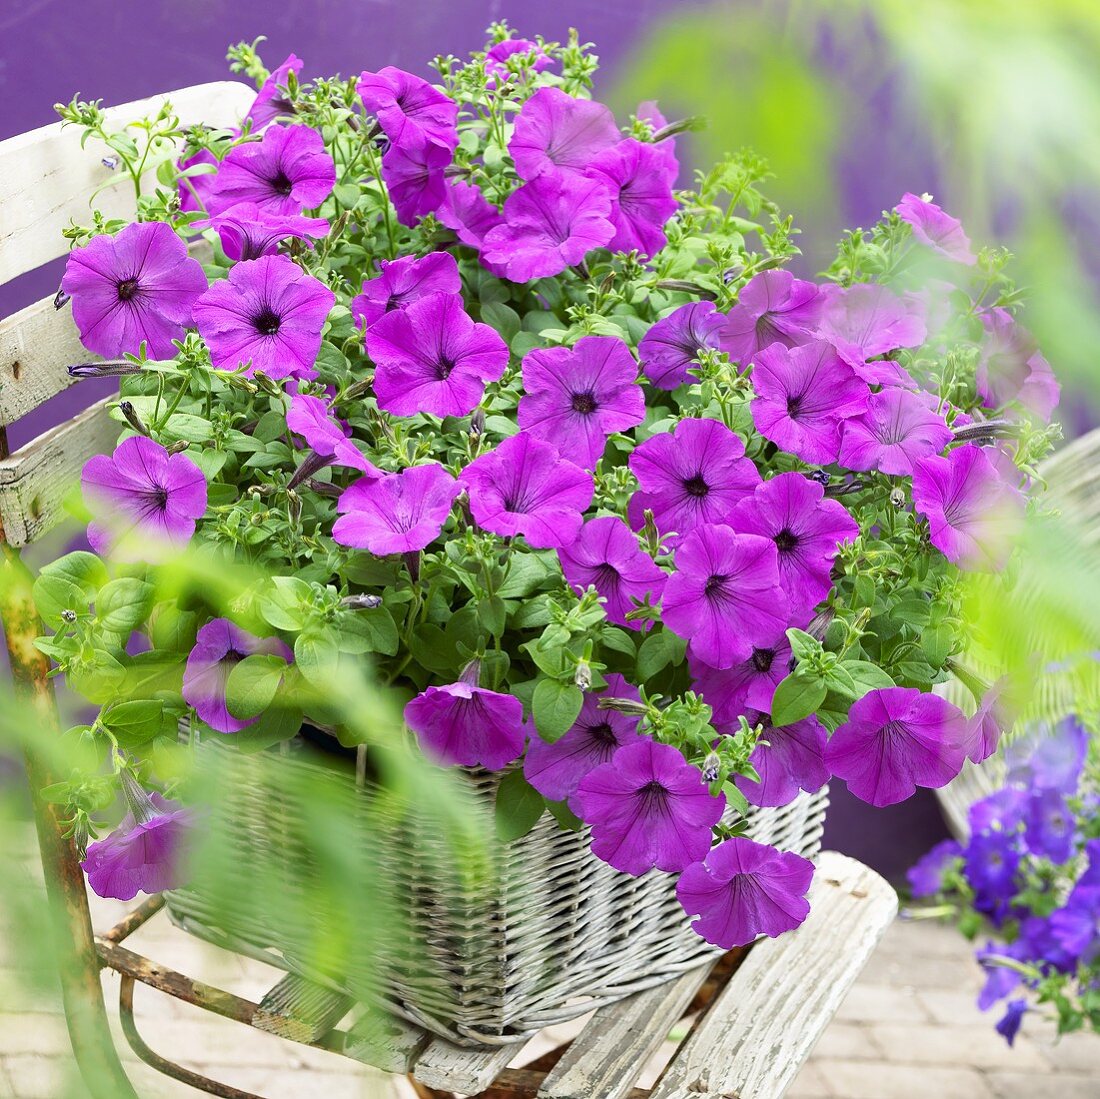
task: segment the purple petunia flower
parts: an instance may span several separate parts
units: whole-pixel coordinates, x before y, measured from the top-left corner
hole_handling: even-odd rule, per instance
[[[958,842],[952,839],[947,839],[936,844],[909,869],[906,876],[914,898],[932,897],[943,889],[945,876],[948,870],[961,861],[963,851]]]
[[[192,307],[208,287],[201,264],[188,256],[186,245],[167,224],[160,222],[130,223],[115,236],[96,235],[87,245],[71,250],[60,287],[72,298],[73,318],[79,331],[82,344],[90,351],[108,358],[119,358],[124,354],[137,354],[145,341],[150,359],[170,359],[177,353],[172,341],[184,338],[184,328],[192,323]]]
[[[928,519],[930,541],[951,561],[966,570],[1000,570],[1008,557],[1022,518],[1024,502],[1021,492],[1006,480],[985,450],[970,443],[949,451],[946,457],[924,458],[913,471],[912,494],[915,509]]]
[[[591,475],[574,464],[559,457],[555,448],[521,431],[471,462],[462,473],[460,480],[468,493],[471,512],[479,527],[505,537],[523,535],[533,548],[558,548],[573,545],[582,526],[582,514],[591,503],[595,485]]]
[[[574,799],[581,817],[592,830],[591,852],[619,871],[639,877],[654,867],[667,872],[679,872],[703,857],[710,848],[713,827],[723,815],[725,796],[712,797],[699,769],[689,764],[675,747],[645,738],[617,749],[610,761],[595,768],[581,780]]]
[[[895,804],[910,797],[918,786],[939,789],[958,775],[965,759],[966,719],[960,710],[945,699],[910,688],[894,687],[874,689],[852,704],[847,721],[834,732],[826,750],[826,763],[833,775],[846,781],[850,791],[858,798],[877,807]]]
[[[569,266],[581,263],[590,251],[608,244],[614,235],[614,227],[610,219],[611,199],[607,189],[595,181],[566,175],[546,175],[520,187],[506,199],[503,210],[503,223],[486,232],[481,259],[513,282],[523,282],[559,274]]]
[[[659,603],[667,577],[648,554],[640,548],[637,537],[620,517],[605,516],[589,520],[583,525],[575,541],[558,549],[558,555],[567,583],[580,595],[591,585],[605,601],[604,607],[608,622],[634,629],[641,629],[642,621],[630,621],[625,616],[648,597],[651,604]]]
[[[244,119],[252,122],[252,132],[258,132],[274,120],[293,115],[294,108],[284,93],[287,86],[289,74],[293,72],[297,76],[301,72],[304,62],[292,53],[276,69],[271,72],[260,88],[254,101]]]
[[[1100,886],[1089,883],[1082,879],[1074,887],[1064,905],[1050,915],[1048,925],[1049,936],[1064,957],[1058,959],[1068,971],[1077,960],[1091,966],[1100,956],[1100,926],[1097,921],[1100,910]],[[1049,961],[1054,961],[1048,952],[1037,955]]]
[[[1016,875],[1021,859],[1016,839],[1012,834],[997,831],[973,834],[964,849],[964,876],[974,892],[973,906],[999,925],[1010,912],[1010,903],[1017,891]]]
[[[1071,715],[1053,726],[1041,724],[1009,742],[1005,750],[1006,782],[1033,789],[1054,790],[1069,794],[1076,793],[1088,753],[1089,733],[1077,719]]]
[[[645,400],[642,388],[637,384],[638,366],[623,340],[606,336],[584,336],[572,348],[558,347],[531,350],[522,361],[522,379],[525,392],[518,403],[517,416],[520,427],[555,446],[561,453],[585,468],[592,469],[603,455],[608,435],[628,430],[645,419]]]
[[[788,472],[776,476],[758,486],[753,495],[739,502],[730,523],[738,532],[770,538],[776,546],[781,583],[787,594],[793,618],[806,617],[832,590],[831,568],[840,544],[858,537],[860,527],[839,501],[825,498],[823,485],[797,472]]]
[[[267,212],[280,215],[300,214],[303,210],[316,208],[329,196],[335,183],[335,167],[319,133],[308,125],[271,125],[265,130],[261,140],[246,142],[231,149],[221,163],[207,204],[210,214],[217,214],[243,202],[251,202]]]
[[[717,727],[737,724],[739,716],[752,710],[766,713],[770,711],[775,689],[790,670],[792,655],[791,646],[785,634],[781,634],[770,644],[754,647],[748,657],[726,669],[716,669],[694,659],[688,663],[693,682],[693,688],[712,709],[713,724]]]
[[[541,72],[553,66],[553,61],[537,43],[523,38],[510,38],[494,44],[485,53],[485,71],[488,78],[487,84],[488,88],[496,88],[498,80],[507,80],[511,73],[507,64],[508,60],[519,55],[528,55],[527,70],[534,73]]]
[[[891,475],[908,476],[920,460],[940,453],[954,437],[941,415],[928,408],[919,395],[900,388],[888,388],[870,395],[864,414],[844,420],[839,458],[840,465],[853,470],[877,470]]]
[[[839,453],[842,421],[866,411],[869,395],[868,386],[838,354],[830,343],[814,341],[793,348],[776,343],[756,355],[751,376],[755,395],[751,405],[752,419],[760,433],[784,450],[807,462],[821,464],[836,462]]]
[[[455,257],[446,252],[433,252],[423,257],[405,256],[391,261],[379,260],[379,276],[364,282],[361,293],[351,300],[350,309],[357,323],[367,329],[384,315],[396,309],[402,309],[433,293],[461,294],[461,279]]]
[[[262,209],[252,202],[243,202],[207,219],[193,223],[198,228],[212,227],[218,232],[223,249],[228,258],[235,261],[250,260],[275,253],[279,243],[288,238],[307,240],[322,238],[328,234],[330,226],[326,219],[305,217],[299,214],[278,214]]]
[[[1011,944],[995,944],[988,942],[985,948],[975,951],[975,958],[984,971],[986,978],[977,998],[977,1005],[980,1011],[987,1011],[995,1003],[1009,995],[1022,982],[1022,975],[1016,970],[1005,965],[997,963],[994,959],[998,957],[1008,957],[1022,962],[1027,960],[1025,945],[1021,940]]]
[[[638,347],[643,371],[648,379],[658,388],[671,390],[693,379],[687,370],[698,361],[701,349],[717,349],[719,345],[719,334],[725,319],[712,302],[691,302],[679,307],[653,325],[642,339]]]
[[[639,716],[598,708],[600,698],[640,699],[639,691],[616,672],[606,676],[607,687],[601,692],[586,692],[579,716],[571,728],[555,742],[549,744],[536,735],[529,743],[524,763],[524,774],[531,786],[551,801],[568,800],[573,807],[577,800],[574,796],[582,779],[595,768],[610,761],[617,749],[647,739],[637,732]]]
[[[968,811],[968,822],[970,833],[974,835],[992,830],[1013,831],[1021,822],[1026,808],[1027,796],[1026,791],[1013,787],[1008,787],[978,800],[971,805]]]
[[[478,186],[461,180],[447,180],[445,184],[445,196],[443,202],[436,211],[436,216],[440,223],[455,232],[460,242],[470,247],[480,250],[489,231],[504,222],[498,207],[490,203]]]
[[[382,176],[400,223],[414,227],[421,218],[436,211],[443,203],[446,197],[445,169],[451,164],[452,154],[450,150],[437,144],[428,143],[410,146],[391,145],[382,158]]]
[[[977,392],[988,407],[999,408],[1010,403],[1014,403],[1048,423],[1060,397],[1060,387],[1047,360],[1040,352],[1033,336],[1004,309],[998,307],[982,314],[982,323],[985,330],[976,373]]]
[[[207,482],[201,470],[186,454],[170,454],[163,446],[143,436],[133,436],[122,441],[111,456],[97,454],[85,463],[81,477],[84,500],[95,518],[88,528],[88,539],[95,552],[125,562],[156,561],[188,545],[207,506]]]
[[[655,100],[647,100],[639,103],[636,113],[636,118],[648,122],[655,136],[668,125],[668,121]],[[676,143],[675,138],[670,136],[655,143],[655,147],[662,153],[673,172],[673,181],[678,176],[680,168],[676,153]]]
[[[1013,719],[1004,696],[1008,685],[1008,678],[1001,678],[985,692],[980,704],[968,721],[968,758],[977,765],[990,757],[997,748],[1003,732],[1012,725]]]
[[[603,104],[590,100],[575,98],[553,87],[543,87],[527,100],[516,118],[509,149],[520,177],[530,181],[543,174],[583,174],[599,154],[617,143],[621,137],[612,112]]]
[[[732,837],[717,845],[704,860],[688,867],[677,882],[677,896],[686,913],[700,916],[692,924],[693,929],[708,942],[726,949],[748,944],[761,935],[776,937],[801,925],[809,914],[810,906],[805,896],[811,883],[814,869],[810,861],[792,852],[782,852],[744,837]]]
[[[508,363],[508,347],[493,327],[473,321],[464,310],[461,297],[448,293],[432,293],[403,308],[388,313],[373,323],[366,335],[366,350],[376,365],[374,388],[379,408],[394,415],[407,416],[425,413],[441,417],[469,415],[482,399],[486,383],[500,379]]]
[[[343,492],[337,505],[342,517],[334,524],[333,537],[338,544],[365,549],[377,556],[422,550],[439,536],[460,489],[456,480],[440,465],[432,463],[408,468],[399,473],[358,481]]]
[[[971,250],[970,242],[962,227],[961,222],[949,215],[927,197],[906,193],[895,208],[900,218],[912,227],[913,237],[936,252],[952,260],[968,265],[974,265],[977,259]]]
[[[457,124],[457,104],[441,90],[419,77],[398,68],[387,66],[376,72],[363,71],[357,85],[357,90],[367,110],[377,118],[379,125],[394,147],[410,148],[427,144],[439,146],[451,154],[458,145]]]
[[[788,623],[788,598],[781,585],[775,545],[768,539],[749,534],[735,534],[729,527],[709,524],[696,528],[682,540],[675,553],[676,570],[666,584],[662,602],[662,619],[667,628],[688,641],[690,654],[714,668],[723,670],[749,658],[755,646],[770,644]]]
[[[138,819],[133,808],[115,830],[103,839],[91,844],[81,865],[87,875],[89,885],[98,896],[126,901],[133,899],[139,891],[152,894],[179,887],[184,881],[183,860],[188,837],[194,827],[194,812],[153,792],[146,796],[147,806],[144,811],[138,807]]]
[[[1029,1009],[1025,999],[1019,998],[1008,1002],[1005,1014],[995,1026],[995,1030],[1005,1039],[1008,1045],[1012,1047],[1022,1023],[1023,1017]]]
[[[674,535],[673,543],[701,525],[727,522],[738,502],[750,494],[761,481],[755,465],[746,457],[741,439],[720,421],[712,419],[682,419],[672,432],[652,436],[633,450],[627,463],[641,486],[629,500],[628,517],[634,529],[641,529],[645,509],[652,509],[657,526],[663,535]]]
[[[341,465],[356,469],[375,478],[382,474],[358,449],[332,417],[330,405],[318,397],[296,393],[291,396],[291,406],[287,413],[287,426],[295,433],[302,436],[312,451],[320,457],[329,459],[331,464]]]
[[[1030,796],[1025,821],[1025,840],[1031,853],[1060,863],[1068,861],[1074,855],[1076,835],[1074,816],[1063,795],[1055,790],[1037,791]]]
[[[888,361],[868,363],[868,359],[902,348],[916,347],[924,342],[927,332],[925,320],[913,303],[907,302],[885,286],[869,283],[858,283],[848,287],[831,284],[822,288],[824,299],[821,317],[817,329],[818,336],[834,345],[842,357],[869,383],[895,384],[908,378],[899,366]]]
[[[824,300],[821,290],[816,284],[794,278],[790,271],[770,270],[757,274],[741,290],[737,302],[729,312],[719,336],[719,346],[735,361],[746,367],[759,352],[777,342],[789,348],[810,341],[820,318]]]
[[[429,687],[406,705],[404,715],[406,724],[415,733],[425,754],[442,764],[484,768],[491,771],[502,769],[522,754],[528,732],[521,701],[513,696],[482,688],[477,685],[478,666],[475,660],[457,682],[439,687]]]
[[[227,687],[230,674],[239,662],[249,655],[266,654],[283,657],[288,663],[294,658],[291,650],[281,641],[275,637],[259,638],[244,630],[226,618],[218,618],[209,622],[198,631],[195,644],[188,657],[183,679],[182,696],[202,721],[220,733],[237,733],[253,724],[258,718],[239,719],[230,712],[227,702]]]
[[[615,234],[608,246],[614,252],[636,251],[644,257],[653,256],[668,243],[663,226],[675,214],[678,207],[672,189],[676,174],[662,151],[654,145],[640,142],[632,138],[625,138],[607,149],[592,160],[585,174],[604,184],[611,195],[612,202],[610,219],[615,228]]]
[[[751,726],[763,725],[761,737],[748,759],[760,776],[759,783],[743,775],[736,776],[735,784],[751,804],[764,807],[775,807],[789,804],[801,790],[812,792],[819,790],[828,782],[830,775],[823,759],[829,735],[821,722],[814,715],[781,727],[774,727],[766,713],[751,712],[745,715]]]
[[[275,380],[291,377],[306,381],[317,376],[314,366],[320,347],[322,327],[335,301],[335,294],[319,280],[307,274],[287,256],[275,255],[236,264],[225,279],[212,285],[193,308],[196,324],[209,349],[214,367],[231,370],[247,365],[247,376],[259,370]]]

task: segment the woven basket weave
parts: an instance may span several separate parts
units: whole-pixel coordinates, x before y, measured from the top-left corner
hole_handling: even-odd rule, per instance
[[[674,876],[653,872],[637,879],[617,872],[591,855],[587,833],[564,830],[545,812],[532,831],[495,852],[495,873],[472,882],[455,873],[449,847],[432,836],[398,825],[382,837],[359,811],[372,788],[356,786],[354,777],[291,754],[242,754],[212,741],[198,750],[215,752],[224,792],[213,811],[223,818],[219,841],[233,848],[222,852],[226,866],[287,868],[286,888],[311,897],[310,851],[300,850],[304,829],[279,827],[279,821],[304,820],[307,807],[295,803],[293,778],[306,772],[326,785],[346,822],[347,843],[369,844],[378,875],[369,892],[387,899],[406,945],[372,942],[344,973],[318,972],[310,962],[310,928],[296,929],[256,904],[222,905],[194,887],[165,894],[171,919],[191,933],[348,991],[379,987],[382,1007],[464,1046],[507,1043],[664,981],[701,963],[717,951],[694,933],[674,894]],[[828,795],[826,788],[777,809],[754,809],[747,832],[753,839],[811,857],[819,850]],[[490,813],[500,774],[465,772],[477,795],[477,812]],[[313,917],[323,926],[329,914],[318,911]]]

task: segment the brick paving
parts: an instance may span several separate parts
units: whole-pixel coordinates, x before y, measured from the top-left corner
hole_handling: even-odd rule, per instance
[[[788,1099],[1060,1099],[1100,1099],[1100,1037],[1076,1035],[1055,1043],[1050,1026],[1029,1018],[1014,1050],[1008,1049],[973,1003],[982,979],[966,944],[951,928],[900,921],[893,926],[789,1092]],[[410,1099],[408,1086],[340,1057],[286,1042],[211,1016],[139,986],[135,1008],[147,1041],[156,1050],[195,1069],[270,1099]],[[10,917],[0,910],[0,1073],[0,1095],[9,1099],[87,1099],[72,1075],[71,1055],[57,998],[44,967],[15,946]],[[133,937],[134,947],[189,974],[257,1000],[279,976],[268,967],[227,954],[175,930],[160,915]],[[142,1099],[192,1099],[200,1093],[157,1074],[137,1060],[119,1034],[119,1047],[129,1073]],[[29,858],[16,866],[24,881],[9,896],[33,905],[38,885],[36,868]],[[95,924],[103,928],[116,920],[126,906],[94,899]],[[109,1003],[117,1002],[118,976],[103,975]],[[650,1083],[661,1065],[657,1057],[641,1080]],[[546,1045],[537,1039],[526,1051],[527,1060]]]

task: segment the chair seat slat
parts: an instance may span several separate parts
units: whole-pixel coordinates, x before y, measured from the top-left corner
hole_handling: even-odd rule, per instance
[[[415,1061],[412,1072],[417,1080],[429,1087],[449,1090],[471,1095],[477,1094],[492,1084],[497,1076],[523,1048],[525,1041],[489,1049],[473,1049],[460,1047],[442,1038],[433,1039]]]
[[[253,1018],[252,1025],[260,1030],[303,1043],[314,1042],[330,1032],[354,1004],[351,997],[308,980],[296,974],[286,974],[262,999]]]

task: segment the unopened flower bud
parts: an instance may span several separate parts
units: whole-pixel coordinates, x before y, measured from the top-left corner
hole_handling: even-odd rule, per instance
[[[141,373],[143,368],[130,360],[120,359],[99,362],[70,365],[66,370],[72,379],[83,380],[131,375]]]
[[[182,439],[167,445],[166,450],[169,455],[179,454],[185,452],[190,446],[190,442]]]
[[[382,606],[383,601],[380,596],[367,594],[357,594],[342,598],[339,605],[342,609],[359,610],[367,610],[376,609]]]
[[[646,716],[649,711],[647,706],[643,703],[633,699],[601,697],[597,702],[597,709],[604,710],[612,710],[634,716]]]
[[[703,764],[702,773],[704,781],[708,783],[716,781],[720,772],[720,758],[717,753],[712,751],[706,757]]]
[[[63,621],[69,624],[74,624],[77,620],[77,616],[76,612],[70,609],[65,609],[61,611],[60,616]]]
[[[59,288],[53,300],[53,303],[55,310],[59,310],[65,306],[71,299],[71,296],[62,289]]]
[[[130,401],[123,401],[119,403],[119,408],[127,422],[135,431],[147,437],[151,436],[149,429],[145,424]]]
[[[301,497],[292,489],[288,489],[287,493],[288,503],[288,513],[291,523],[296,527],[300,521],[302,512],[302,504]]]
[[[471,418],[470,429],[471,436],[478,437],[483,434],[485,427],[485,413],[483,408],[479,407],[474,412]]]
[[[71,833],[71,837],[80,861],[86,858],[89,836],[88,818],[82,812],[75,821]]]
[[[345,402],[355,400],[366,395],[371,392],[372,384],[372,379],[362,379],[352,384],[345,392],[341,400]]]
[[[590,690],[592,683],[592,678],[591,667],[587,661],[581,660],[576,667],[574,678],[574,683],[576,687],[583,691]]]
[[[811,479],[825,487],[829,486],[830,480],[830,474],[824,469],[816,469],[810,475]]]
[[[739,265],[734,265],[723,270],[722,275],[723,282],[727,287],[737,280],[743,270],[743,266]]]
[[[897,509],[904,507],[905,503],[905,495],[902,489],[895,487],[890,494],[890,501],[893,507]]]
[[[106,156],[101,159],[101,163],[109,170],[113,171],[118,167],[119,159],[114,156]]]
[[[136,824],[146,824],[156,817],[157,809],[150,796],[138,782],[127,766],[123,768],[120,773],[121,787],[129,810]]]

